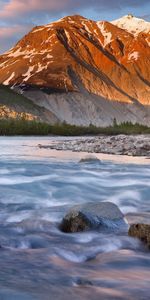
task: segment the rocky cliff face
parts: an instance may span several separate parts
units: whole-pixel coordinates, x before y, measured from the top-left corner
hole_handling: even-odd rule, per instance
[[[41,106],[45,106],[54,113],[61,121],[65,120],[71,123],[93,123],[97,125],[104,125],[112,123],[114,116],[119,122],[128,120],[147,124],[150,120],[150,112],[149,108],[150,102],[150,23],[144,21],[136,18],[130,15],[122,18],[111,23],[104,21],[97,22],[78,16],[66,17],[54,23],[34,28],[31,32],[18,42],[16,46],[6,53],[0,56],[0,83],[12,86],[24,92],[28,97]],[[81,109],[85,118],[85,122],[82,122],[82,116]]]

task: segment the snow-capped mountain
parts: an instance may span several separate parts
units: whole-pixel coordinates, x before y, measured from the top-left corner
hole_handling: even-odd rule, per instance
[[[117,20],[112,21],[112,25],[113,24],[118,27],[122,29],[126,30],[131,33],[135,35],[135,36],[139,34],[140,33],[149,33],[150,35],[150,22],[146,22],[145,20],[137,18],[132,15],[127,15]]]
[[[18,88],[28,97],[40,105],[44,106],[57,116],[61,121],[65,120],[70,123],[83,124],[93,123],[97,125],[105,125],[112,122],[115,117],[119,122],[129,120],[145,123],[150,122],[149,114],[150,96],[150,40],[149,23],[131,16],[126,16],[112,23],[105,21],[96,22],[77,15],[78,16],[69,16],[45,26],[39,26],[35,28],[6,53],[0,56],[0,83]]]

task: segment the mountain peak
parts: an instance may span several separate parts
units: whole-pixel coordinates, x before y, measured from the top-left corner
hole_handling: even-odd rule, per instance
[[[135,37],[125,29],[121,29],[115,25],[106,21],[96,22],[78,15],[74,15],[65,17],[55,22],[46,25],[35,27],[16,44],[12,49],[0,56],[0,83],[28,92],[34,92],[34,90],[43,91],[49,94],[53,97],[53,93],[66,96],[69,93],[81,92],[86,95],[93,94],[104,99],[121,102],[131,103],[137,103],[137,101],[145,105],[150,102],[149,98],[150,88],[149,84],[150,72],[150,63],[149,59],[150,55],[150,37],[149,33],[140,34]],[[140,21],[144,22],[145,29],[147,23],[143,20],[139,20],[130,14],[115,22],[120,24],[131,30],[141,28]]]
[[[111,23],[116,26],[122,29],[126,30],[136,36],[137,35],[140,33],[146,33],[150,32],[150,22],[146,22],[146,21],[140,18],[138,18],[132,15],[133,14],[128,14],[119,19],[112,21]]]

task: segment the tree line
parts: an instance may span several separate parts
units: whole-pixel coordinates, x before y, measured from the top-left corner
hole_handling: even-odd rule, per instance
[[[105,127],[105,128],[101,127],[97,127],[91,124],[88,126],[81,126],[71,125],[64,122],[65,123],[58,123],[54,125],[51,125],[46,123],[35,121],[28,121],[24,119],[0,119],[0,135],[2,136],[27,135],[53,135],[70,136],[93,135],[103,134],[106,135],[129,134],[149,134],[150,132],[150,127],[138,124],[133,124],[130,122],[126,122],[118,125],[115,119],[114,122],[112,126]]]

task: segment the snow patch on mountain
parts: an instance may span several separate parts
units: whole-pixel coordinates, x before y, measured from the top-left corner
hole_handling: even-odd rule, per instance
[[[112,40],[112,33],[108,31],[107,30],[105,27],[105,22],[97,22],[97,24],[104,38],[104,47],[106,47]]]
[[[133,60],[134,61],[138,60],[139,56],[140,56],[139,53],[140,52],[135,51],[131,53],[128,55],[128,60]]]
[[[69,43],[70,41],[71,43],[71,40],[69,32],[66,30],[65,29],[65,33]]]
[[[90,32],[88,25],[90,25],[87,23],[90,23],[86,21],[82,21],[82,23],[86,31],[91,34],[91,30]]]
[[[53,58],[53,56],[49,54],[47,54],[47,58],[49,59]]]
[[[150,32],[150,22],[146,22],[145,20],[137,18],[132,15],[127,15],[117,20],[112,21],[111,23],[116,26],[122,29],[126,30],[132,34],[136,36],[137,35],[142,32],[145,33],[146,33]]]
[[[41,31],[45,29],[45,27],[43,26],[40,28],[35,29],[30,33],[33,33]]]
[[[3,82],[4,85],[9,85],[10,81],[15,77],[15,72],[13,72],[8,79]]]
[[[27,55],[25,56],[35,54],[36,50],[35,48],[31,50],[23,50],[20,46],[20,48],[15,49],[15,52],[14,49],[7,55],[8,57],[13,58],[25,55]]]
[[[34,67],[35,66],[30,66],[28,70],[24,75],[23,73],[23,77],[25,77],[24,81],[28,81],[28,80],[31,76],[32,71],[33,73]]]
[[[38,68],[36,72],[34,73],[38,73],[44,70],[45,69],[47,69],[48,65],[42,66],[41,63],[38,63]]]

